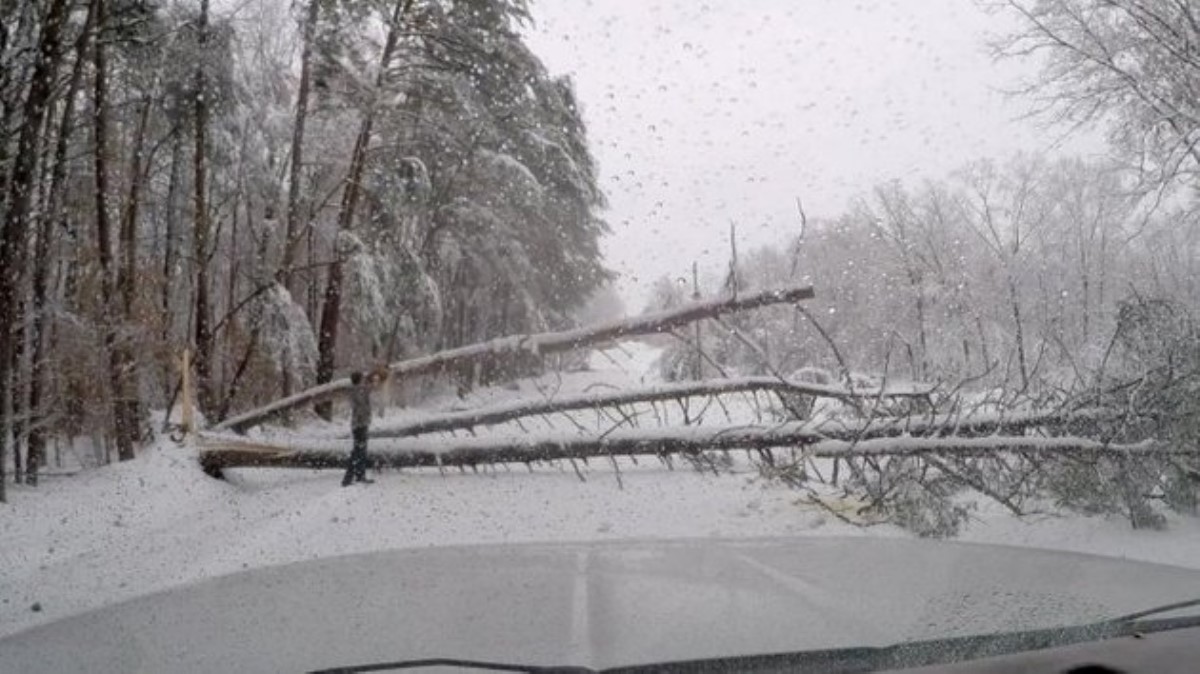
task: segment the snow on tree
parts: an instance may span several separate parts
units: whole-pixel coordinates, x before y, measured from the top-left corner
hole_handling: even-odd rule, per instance
[[[260,348],[264,356],[268,358],[279,372],[287,370],[298,384],[307,384],[314,380],[317,354],[315,337],[302,307],[296,303],[284,287],[276,283],[256,301],[255,305],[249,312],[251,321],[261,325]]]

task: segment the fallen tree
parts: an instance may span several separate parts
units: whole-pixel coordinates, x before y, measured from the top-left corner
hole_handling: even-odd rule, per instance
[[[427,417],[372,429],[369,435],[373,438],[399,438],[435,432],[453,431],[503,423],[522,418],[548,415],[585,409],[598,409],[699,397],[706,397],[749,392],[785,393],[849,401],[885,398],[927,398],[933,391],[932,387],[914,387],[879,390],[851,390],[833,386],[792,381],[774,377],[755,376],[672,383],[649,388],[594,394],[582,394],[543,400],[527,400]]]
[[[373,443],[368,459],[372,465],[395,468],[469,466],[505,463],[528,463],[625,456],[665,456],[676,454],[695,456],[711,450],[747,450],[796,449],[811,457],[838,458],[877,456],[911,456],[929,454],[973,456],[1010,452],[1045,454],[1083,453],[1117,455],[1140,454],[1196,454],[1193,449],[1150,442],[1117,444],[1076,436],[1051,437],[1014,435],[1028,428],[1058,428],[1120,417],[1115,411],[1085,410],[1074,412],[1031,413],[1012,415],[981,415],[967,420],[935,415],[923,421],[895,421],[848,424],[794,422],[771,426],[756,425],[671,427],[650,429],[622,429],[600,436],[555,435],[539,436],[524,434],[469,438],[404,438]],[[233,435],[202,434],[200,461],[210,475],[231,467],[344,468],[350,444],[337,438],[307,439],[296,443],[253,441]]]
[[[695,321],[772,305],[794,303],[813,298],[814,292],[812,286],[800,286],[691,303],[680,308],[568,331],[509,336],[393,363],[387,368],[393,376],[410,376],[428,374],[502,355],[522,352],[543,355],[563,352],[629,337],[667,332]],[[242,432],[267,420],[288,411],[345,395],[351,386],[348,378],[342,378],[231,417],[213,426],[213,430]]]

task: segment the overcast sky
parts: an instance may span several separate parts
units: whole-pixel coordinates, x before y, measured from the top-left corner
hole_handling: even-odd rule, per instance
[[[631,310],[639,310],[650,282],[660,274],[686,275],[692,261],[717,269],[728,259],[728,223],[736,221],[741,248],[784,241],[799,223],[794,199],[800,196],[810,219],[841,213],[849,199],[883,180],[939,177],[970,160],[1057,148],[1060,134],[1021,118],[1026,105],[1003,94],[1031,71],[1025,64],[992,62],[985,40],[1006,26],[1000,18],[983,13],[972,0],[748,0],[736,2],[686,0],[537,0],[532,7],[536,22],[529,41],[553,73],[573,75],[610,206],[606,216],[614,230],[603,246],[608,264],[621,275],[620,288]],[[1075,137],[1067,149],[1097,146]]]

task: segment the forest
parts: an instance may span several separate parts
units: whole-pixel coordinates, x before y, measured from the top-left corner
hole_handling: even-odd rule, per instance
[[[150,0],[5,0],[0,15],[0,209],[0,381],[5,381],[0,455],[15,454],[16,479],[35,483],[50,435],[93,435],[117,458],[130,459],[150,429],[146,410],[167,407],[178,394],[180,354],[189,349],[201,415],[215,422],[236,409],[324,382],[351,368],[504,334],[563,326],[573,310],[608,277],[598,253],[603,200],[570,80],[549,75],[517,31],[529,15],[522,1],[449,2],[312,0],[304,3],[251,2],[234,6]]]

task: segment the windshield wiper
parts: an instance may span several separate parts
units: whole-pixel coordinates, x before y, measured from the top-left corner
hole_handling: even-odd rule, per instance
[[[1145,617],[1161,614],[1192,607],[1200,606],[1200,598],[1187,600],[1145,609],[1109,620],[1108,622],[1121,623],[1135,621]]]
[[[807,672],[842,673],[865,672],[952,663],[1115,638],[1141,635],[1200,626],[1200,615],[1146,620],[1150,616],[1200,606],[1199,598],[1154,607],[1096,622],[1073,626],[907,642],[881,647],[855,647],[655,663],[597,670],[584,667],[524,665],[442,658],[367,664],[319,670],[311,674],[335,674],[386,671],[441,666],[542,674],[639,674],[645,672],[775,671],[783,669],[800,669]]]

